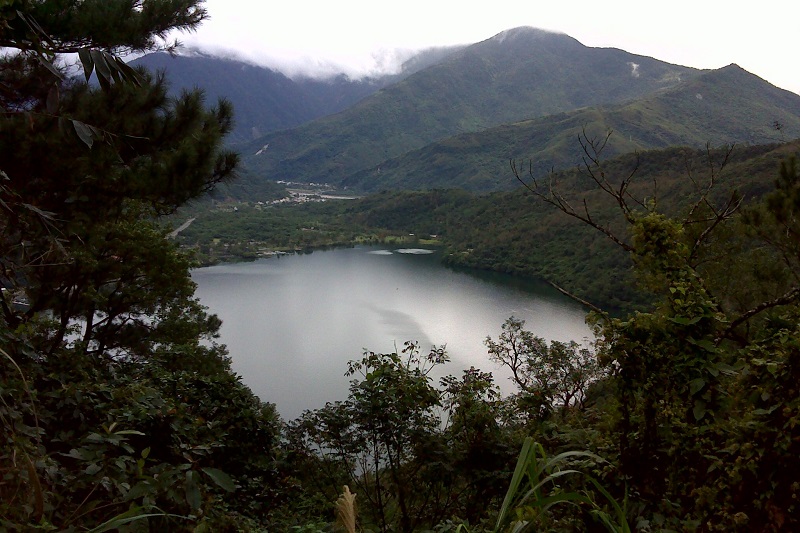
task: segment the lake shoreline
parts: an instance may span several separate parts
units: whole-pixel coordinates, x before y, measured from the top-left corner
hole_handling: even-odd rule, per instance
[[[527,282],[504,274],[459,272],[441,264],[441,248],[425,254],[410,247],[358,246],[282,256],[280,260],[222,264],[193,270],[199,301],[222,320],[221,342],[228,346],[234,370],[262,400],[276,404],[283,418],[293,419],[305,409],[322,407],[326,402],[344,399],[350,381],[344,376],[347,361],[359,359],[365,350],[389,354],[408,341],[418,341],[422,350],[445,344],[452,358],[445,371],[456,375],[472,366],[496,373],[498,385],[508,389],[507,377],[488,360],[484,343],[486,336],[498,336],[503,322],[512,315],[527,321],[529,330],[549,340],[581,340],[590,336],[583,309],[544,283]]]

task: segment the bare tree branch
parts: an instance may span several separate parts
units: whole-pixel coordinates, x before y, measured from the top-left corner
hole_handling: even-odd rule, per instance
[[[728,146],[722,160],[716,169],[711,152],[710,144],[706,144],[706,159],[709,169],[709,174],[708,183],[704,186],[700,185],[693,175],[692,169],[687,156],[686,163],[687,175],[694,185],[699,195],[697,201],[693,204],[683,222],[685,226],[696,221],[692,218],[701,205],[706,205],[717,216],[718,212],[710,202],[708,198],[711,191],[715,186],[718,178],[726,166],[735,147],[735,143]]]
[[[754,316],[766,310],[785,305],[795,303],[800,297],[800,287],[794,287],[783,295],[770,301],[764,302],[747,311],[731,322],[727,329],[723,333],[721,338],[729,337],[736,328]]]
[[[558,285],[553,282],[549,282],[550,285],[561,293],[570,298],[590,309],[600,314],[605,316],[606,314],[603,310],[591,303],[567,291]]]
[[[555,189],[552,170],[546,192],[542,190],[533,172],[532,162],[529,162],[529,169],[530,183],[523,178],[515,160],[511,159],[510,164],[512,172],[517,180],[528,190],[543,201],[555,207],[564,213],[583,222],[599,231],[624,250],[632,253],[633,247],[613,233],[609,227],[602,225],[592,217],[585,199],[583,201],[583,210],[579,211],[571,205],[569,201]],[[623,181],[617,189],[611,185],[601,167],[596,172],[592,165],[600,166],[599,155],[607,141],[608,135],[598,147],[596,141],[589,139],[580,141],[587,158],[584,161],[588,175],[604,192],[613,198],[621,208],[626,219],[629,223],[633,222],[632,213],[625,199],[627,189],[635,173],[636,168]]]
[[[695,258],[700,248],[712,231],[721,223],[731,218],[739,209],[743,201],[743,197],[741,197],[734,191],[722,211],[716,212],[713,218],[707,219],[710,223],[701,233],[696,239],[692,247],[689,258],[690,263]]]

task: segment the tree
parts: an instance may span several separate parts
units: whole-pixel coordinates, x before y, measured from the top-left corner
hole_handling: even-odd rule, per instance
[[[432,473],[444,483],[451,502],[449,516],[457,516],[474,525],[486,516],[486,510],[497,504],[507,485],[514,455],[518,444],[509,428],[503,425],[504,414],[509,403],[502,398],[499,388],[495,384],[491,373],[486,373],[472,367],[463,371],[461,377],[447,376],[440,380],[443,392],[443,405],[447,414],[447,422],[444,432],[448,453],[440,468]]]
[[[369,505],[375,525],[382,531],[398,530],[411,533],[424,523],[427,499],[419,481],[438,439],[440,420],[435,409],[441,405],[440,392],[431,384],[430,371],[448,360],[444,350],[435,348],[422,356],[417,345],[408,341],[401,353],[383,354],[367,352],[361,360],[349,362],[347,376],[360,375],[362,379],[351,381],[349,397],[346,401],[327,404],[323,409],[306,412],[295,424],[294,432],[300,448],[327,456],[342,465],[350,478],[350,483]],[[333,485],[333,497],[340,485]]]
[[[186,274],[188,263],[174,254],[161,231],[150,220],[157,214],[168,212],[230,176],[237,158],[215,148],[231,124],[231,108],[223,103],[218,110],[204,111],[200,94],[187,94],[174,103],[167,98],[164,82],[142,73],[143,87],[120,83],[105,91],[82,86],[65,88],[61,105],[62,111],[104,130],[117,132],[106,142],[96,142],[89,150],[78,140],[62,137],[56,120],[37,122],[33,131],[23,129],[21,115],[0,123],[3,133],[0,143],[6,176],[2,199],[6,208],[2,246],[6,288],[22,296],[29,306],[23,311],[4,306],[5,321],[13,328],[49,310],[59,324],[51,339],[52,347],[60,344],[74,318],[85,320],[84,347],[101,351],[119,341],[108,338],[113,334],[122,335],[137,323],[141,333],[148,329],[147,319],[157,307],[167,305],[167,287],[175,297],[187,299],[193,291]]]
[[[111,54],[152,49],[173,29],[191,30],[206,17],[200,1],[100,2],[73,2],[10,0],[0,5],[0,44],[15,51],[3,55],[0,84],[0,151],[3,155],[0,197],[2,238],[0,248],[4,299],[2,307],[4,322],[13,329],[43,312],[53,312],[58,325],[51,338],[51,348],[60,345],[73,319],[82,317],[87,323],[84,344],[88,349],[95,333],[107,338],[111,332],[126,329],[132,314],[141,317],[153,312],[152,305],[132,309],[132,298],[122,298],[120,288],[133,280],[152,295],[157,293],[154,276],[161,276],[161,288],[171,275],[184,300],[192,290],[184,272],[186,263],[164,268],[172,252],[158,242],[155,226],[145,231],[149,217],[170,211],[232,176],[236,155],[219,151],[220,138],[231,128],[232,109],[223,101],[216,110],[205,111],[201,93],[187,93],[175,101],[168,100],[163,78],[135,72]],[[99,90],[79,81],[66,79],[61,54],[79,52],[87,78],[95,71],[103,89]],[[149,240],[154,255],[138,254]],[[93,343],[102,352],[109,342],[101,339]],[[24,310],[5,300],[14,300],[26,303]]]
[[[553,341],[548,345],[547,341],[523,329],[525,321],[510,317],[502,326],[503,331],[497,342],[488,337],[485,341],[491,359],[511,370],[514,383],[520,389],[520,403],[538,419],[545,419],[559,405],[562,418],[572,406],[584,409],[588,387],[603,375],[594,355],[589,349],[582,347],[574,341],[567,343]]]
[[[153,528],[179,529],[188,525],[169,517],[169,513],[207,522],[236,520],[233,512],[266,514],[270,505],[256,497],[274,483],[271,451],[277,431],[277,416],[233,375],[224,348],[215,343],[220,323],[195,300],[189,272],[190,259],[169,242],[157,218],[233,177],[238,157],[221,149],[222,138],[232,127],[232,108],[224,101],[207,110],[201,91],[168,98],[163,76],[130,69],[115,54],[171,47],[163,39],[173,30],[191,30],[206,17],[200,0],[96,1],[0,1],[0,45],[7,49],[0,60],[0,358],[0,421],[3,427],[0,448],[0,529],[115,527],[135,519],[148,521]],[[67,78],[67,53],[77,53],[86,79]],[[236,506],[221,506],[218,495],[238,487],[245,496]],[[100,87],[86,83],[94,72]]]

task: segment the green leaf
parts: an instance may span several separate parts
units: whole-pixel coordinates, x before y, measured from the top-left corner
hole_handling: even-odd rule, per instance
[[[81,141],[86,144],[88,148],[92,148],[94,140],[92,131],[90,127],[83,123],[79,121],[75,120],[71,120],[74,129]]]
[[[141,78],[138,72],[123,61],[117,57],[113,57],[113,62],[112,67],[116,68],[122,80],[132,84],[137,87],[141,87],[142,83]]]
[[[187,502],[193,510],[199,509],[201,502],[201,498],[197,473],[192,470],[186,472],[185,486],[186,500]]]
[[[536,442],[530,437],[527,437],[524,442],[508,489],[500,510],[495,528],[495,530],[499,530],[505,521],[507,516],[511,510],[512,505],[517,493],[519,487],[524,477],[527,466],[534,460]]]
[[[236,488],[233,479],[224,472],[215,468],[205,467],[201,470],[208,475],[219,487],[229,492],[234,492]]]
[[[81,48],[78,52],[79,58],[82,64],[86,81],[88,82],[94,69],[94,61],[90,52],[89,48]]]
[[[109,90],[112,79],[112,74],[103,52],[99,50],[91,50],[90,53],[95,65],[95,72],[101,87],[105,90]]]
[[[169,517],[187,520],[189,517],[173,514],[163,513],[155,513],[143,514],[143,508],[135,506],[129,510],[114,517],[87,532],[92,533],[103,533],[107,531],[118,530],[124,525],[140,520],[146,519],[152,517]]]
[[[26,14],[20,10],[16,10],[16,13],[19,18],[28,25],[29,28],[36,34],[38,39],[42,39],[53,47],[53,42],[48,32],[45,31],[34,18]]]
[[[695,324],[700,321],[701,317],[694,317],[690,319],[685,317],[679,316],[669,318],[670,321],[677,324],[686,326]]]
[[[81,460],[85,461],[90,460],[94,457],[94,454],[90,451],[84,448],[73,448],[65,455]]]
[[[722,373],[729,376],[737,374],[737,369],[732,366],[726,363],[720,362],[716,364],[716,368]]]
[[[694,416],[697,421],[701,420],[707,413],[706,407],[706,403],[700,400],[696,400],[694,404],[693,411]]]
[[[696,340],[689,338],[688,341],[694,345],[699,347],[707,351],[712,352],[716,351],[716,345],[711,341],[707,339]]]
[[[760,416],[768,415],[772,413],[778,408],[780,404],[777,404],[772,406],[767,409],[755,409],[753,412],[755,415]]]
[[[45,211],[31,204],[25,203],[20,204],[26,209],[45,219],[52,219],[55,215],[55,213],[50,211]]]
[[[115,432],[116,435],[136,435],[143,436],[146,434],[145,433],[135,430],[123,430]]]
[[[690,395],[694,395],[704,387],[706,383],[702,378],[698,378],[693,380],[689,383],[690,391]]]
[[[40,63],[55,76],[59,79],[63,79],[63,76],[53,64],[52,62],[41,56],[38,57]]]

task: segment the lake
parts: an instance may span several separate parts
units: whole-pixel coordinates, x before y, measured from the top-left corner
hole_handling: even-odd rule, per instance
[[[439,250],[356,247],[269,258],[250,263],[225,264],[193,270],[199,300],[222,319],[221,341],[228,346],[234,370],[262,400],[274,403],[285,420],[296,418],[303,410],[322,407],[326,402],[346,399],[349,379],[344,376],[349,360],[360,359],[364,350],[387,353],[402,349],[405,340],[417,341],[425,353],[434,345],[445,345],[451,361],[439,375],[458,374],[471,366],[493,372],[496,381],[506,393],[513,390],[507,373],[489,360],[483,342],[488,334],[496,340],[506,319],[512,315],[525,320],[527,329],[549,340],[582,342],[591,335],[583,308],[545,284],[525,281],[505,275],[456,271],[442,265]]]

